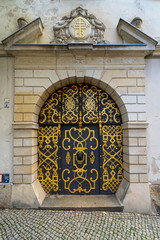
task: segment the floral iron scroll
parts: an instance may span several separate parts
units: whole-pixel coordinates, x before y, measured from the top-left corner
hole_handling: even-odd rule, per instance
[[[41,110],[39,117],[38,153],[39,155],[38,178],[47,194],[62,193],[64,189],[68,189],[68,194],[75,193],[92,194],[104,194],[115,193],[121,183],[123,176],[122,147],[122,140],[121,117],[120,112],[116,104],[108,94],[102,90],[94,86],[85,84],[81,84],[77,85],[70,85],[59,90],[52,94],[44,104]],[[76,149],[81,149],[77,156],[79,160],[83,157],[87,156],[87,162],[88,166],[75,166],[75,155]],[[90,134],[85,147],[83,140],[79,137],[79,143],[75,146],[77,142],[75,134],[82,136],[81,134],[84,130]],[[71,189],[69,185],[69,182],[76,178],[80,180],[76,180],[78,185]],[[93,134],[98,144],[96,152],[92,147]],[[87,182],[90,187],[85,189],[81,183],[82,179]],[[97,193],[97,185],[95,186],[96,192],[94,192],[94,184],[99,184],[99,192]],[[70,143],[70,150],[65,150],[67,142]],[[63,167],[63,162],[65,161],[66,167]],[[96,168],[92,166],[97,163]],[[95,168],[92,172],[92,176],[90,170]],[[88,171],[89,166],[93,167]],[[87,175],[86,169],[90,174]],[[97,171],[98,181],[96,175],[96,170]],[[64,151],[65,155],[62,157]]]

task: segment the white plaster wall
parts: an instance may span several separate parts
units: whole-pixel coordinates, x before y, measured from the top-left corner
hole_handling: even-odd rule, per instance
[[[13,77],[13,58],[7,57],[3,57],[1,58],[0,59],[0,173],[9,173],[10,175],[10,182],[12,182],[12,176],[13,172],[12,171],[13,165],[12,160],[13,162],[13,132],[12,128],[13,116],[13,88],[14,84]],[[4,99],[6,98],[10,99],[9,108],[4,108]]]
[[[45,28],[43,36],[41,37],[39,41],[44,43],[48,43],[52,41],[54,37],[52,28],[54,24],[58,21],[64,16],[69,14],[71,10],[79,6],[86,8],[89,12],[93,14],[102,21],[103,21],[106,27],[105,39],[112,43],[121,43],[121,39],[117,36],[116,27],[120,18],[122,18],[129,22],[135,17],[140,17],[143,21],[142,30],[146,33],[160,42],[160,17],[159,13],[160,5],[160,0],[94,0],[13,0],[0,0],[0,40],[1,40],[11,34],[18,29],[17,20],[20,17],[25,17],[29,22],[40,16]]]
[[[149,59],[147,60],[146,73],[146,90],[147,112],[147,120],[149,123],[148,131],[147,136],[148,153],[149,171],[149,181],[154,182],[159,182],[160,184],[160,59]]]

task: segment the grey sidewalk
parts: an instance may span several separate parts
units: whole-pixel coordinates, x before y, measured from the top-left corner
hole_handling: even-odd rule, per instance
[[[144,215],[129,213],[112,213],[96,211],[92,212],[78,211],[64,211],[42,210],[14,210],[7,209],[3,210],[0,210],[0,239],[18,240],[23,239],[38,239],[42,240],[49,239],[68,239],[80,240],[97,239],[95,240],[104,239],[116,240],[119,239],[131,240],[134,239],[148,239],[160,239],[160,216],[156,216]]]

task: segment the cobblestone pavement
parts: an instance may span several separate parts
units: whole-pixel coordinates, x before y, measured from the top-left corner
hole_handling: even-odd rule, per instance
[[[160,240],[160,216],[156,216],[144,215],[130,213],[111,213],[99,211],[92,212],[80,211],[65,211],[43,210],[12,210],[6,209],[4,210],[0,210],[0,239],[18,240],[25,239],[38,239],[42,240],[49,239],[65,239],[84,240],[93,239],[97,240],[102,239],[109,239],[113,240],[122,239],[129,240],[136,239],[148,239],[155,239]]]

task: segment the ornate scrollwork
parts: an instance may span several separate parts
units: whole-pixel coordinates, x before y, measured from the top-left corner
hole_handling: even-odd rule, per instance
[[[71,193],[76,193],[76,192],[80,193],[82,192],[87,193],[91,192],[91,190],[95,189],[95,184],[97,180],[99,175],[97,169],[92,168],[88,171],[87,167],[89,163],[88,160],[89,160],[88,151],[92,150],[90,156],[95,156],[94,155],[93,151],[97,149],[98,147],[98,140],[95,135],[95,131],[87,127],[81,128],[79,128],[73,127],[68,130],[65,130],[65,135],[63,140],[62,141],[62,149],[67,151],[67,155],[70,149],[70,156],[72,153],[72,161],[69,169],[68,167],[63,169],[62,172],[62,179],[64,183],[64,189],[69,191]],[[93,158],[89,159],[94,163]],[[90,142],[90,146],[86,145]],[[87,176],[90,175],[90,178]]]
[[[85,84],[80,84],[61,88],[61,89],[51,95],[42,107],[39,118],[38,149],[39,158],[38,171],[38,177],[46,193],[49,194],[59,193],[62,186],[64,194],[70,193],[81,194],[87,193],[91,194],[108,193],[115,193],[123,177],[122,148],[122,140],[121,117],[120,112],[116,104],[107,93],[97,87]],[[100,134],[98,136],[98,129]]]
[[[102,91],[100,95],[100,107],[102,119],[102,123],[116,124],[120,124],[121,122],[121,117],[120,112],[116,104],[110,97],[107,93]]]
[[[39,141],[38,152],[39,161],[38,168],[38,178],[44,189],[47,194],[52,194],[58,191],[59,187],[58,172],[58,127],[54,126],[46,126],[44,127],[40,127],[38,133],[38,143]]]
[[[59,109],[58,110],[59,98],[59,94],[57,93],[53,93],[50,98],[46,101],[41,110],[39,117],[39,123],[42,124],[50,124],[54,123],[56,124],[58,123],[58,119],[59,113],[58,115]]]
[[[62,93],[62,123],[68,124],[69,123],[73,123],[73,124],[78,122],[78,105],[79,101],[78,96],[78,86],[74,85],[71,86],[73,87],[64,87]]]
[[[122,130],[121,126],[114,126],[104,125],[102,129],[102,143],[103,141],[102,150],[103,154],[102,159],[103,157],[103,163],[102,167],[103,171],[102,175],[103,177],[102,187],[103,191],[110,191],[111,193],[115,193],[119,186],[123,178],[123,174],[122,149]]]
[[[77,8],[71,11],[70,15],[66,16],[63,17],[60,21],[55,24],[53,28],[55,37],[55,42],[58,43],[79,42],[77,41],[84,42],[90,42],[98,44],[101,43],[106,43],[106,41],[104,41],[104,35],[105,27],[103,23],[99,20],[92,14],[89,14],[87,10],[80,7]]]
[[[83,122],[86,123],[97,123],[98,121],[98,101],[97,88],[93,86],[91,87],[87,86],[89,85],[84,85],[82,88],[82,102],[83,118]]]

